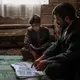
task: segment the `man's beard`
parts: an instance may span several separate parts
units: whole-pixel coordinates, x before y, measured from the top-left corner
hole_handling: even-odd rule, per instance
[[[62,29],[62,33],[69,25],[63,18],[60,23],[62,23],[60,25]]]

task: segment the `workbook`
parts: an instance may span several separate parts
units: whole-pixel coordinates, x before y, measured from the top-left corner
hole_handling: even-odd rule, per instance
[[[34,77],[43,76],[45,74],[41,71],[37,71],[34,66],[31,68],[32,63],[30,62],[17,62],[19,63],[11,64],[11,65],[15,71],[16,76],[19,78],[29,78]]]

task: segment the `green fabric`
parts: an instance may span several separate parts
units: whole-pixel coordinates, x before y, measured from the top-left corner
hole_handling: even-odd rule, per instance
[[[17,79],[15,75],[15,73],[11,66],[10,65],[10,64],[18,62],[20,62],[22,58],[22,56],[0,56],[0,80],[39,80],[39,78],[35,78],[23,79]]]
[[[6,55],[8,53],[6,52],[0,52],[0,55]]]

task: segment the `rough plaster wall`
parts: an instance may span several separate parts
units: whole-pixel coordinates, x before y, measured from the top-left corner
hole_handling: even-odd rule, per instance
[[[77,8],[77,0],[49,0],[49,5],[42,5],[41,10],[41,23],[44,24],[53,24],[52,13],[52,11],[54,7],[55,6],[59,3],[65,2],[69,2],[70,3],[76,8]],[[79,2],[80,2],[80,1],[79,0]],[[80,7],[80,4],[79,5]]]
[[[79,9],[80,7],[80,0],[49,0],[49,5],[42,5],[41,8],[41,23],[44,24],[53,24],[52,13],[52,11],[55,5],[59,4],[57,3],[66,2],[71,2],[69,3],[73,4],[74,7]],[[0,17],[0,24],[27,24],[27,18],[26,20],[16,19],[12,19],[8,18],[2,19],[4,18]]]

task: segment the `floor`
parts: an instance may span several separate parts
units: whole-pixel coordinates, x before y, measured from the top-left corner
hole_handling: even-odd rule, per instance
[[[21,55],[20,48],[5,48],[7,49],[3,48],[5,49],[0,49],[0,55]]]

